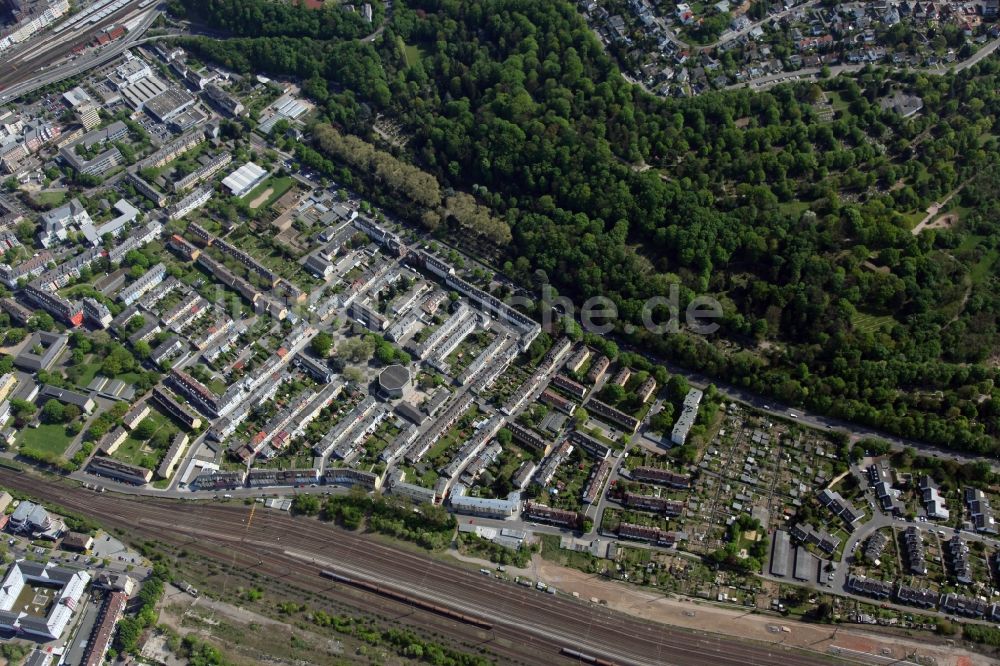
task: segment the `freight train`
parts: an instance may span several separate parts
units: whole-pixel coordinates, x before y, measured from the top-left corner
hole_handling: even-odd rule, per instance
[[[341,583],[353,586],[436,614],[486,630],[492,630],[493,625],[477,617],[466,615],[445,607],[440,606],[418,598],[367,581],[354,579],[328,570],[321,570],[319,576]]]

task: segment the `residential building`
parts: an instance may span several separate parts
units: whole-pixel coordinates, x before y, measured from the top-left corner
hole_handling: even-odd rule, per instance
[[[944,549],[947,553],[951,567],[951,571],[955,579],[959,584],[970,585],[974,582],[969,557],[969,546],[961,537],[957,532],[947,542]]]
[[[12,373],[6,373],[0,377],[0,402],[6,402],[8,398],[18,384],[17,377]],[[9,412],[6,416],[9,417]]]
[[[180,403],[164,390],[158,387],[154,387],[151,396],[153,403],[191,431],[200,428],[202,420],[198,415],[184,405]]]
[[[893,587],[892,583],[853,575],[848,575],[845,585],[846,589],[854,593],[879,599],[887,599],[891,597],[893,592]]]
[[[80,326],[83,322],[83,309],[80,303],[73,302],[55,293],[44,290],[30,283],[25,289],[25,295],[34,303],[62,322],[72,327]]]
[[[679,489],[687,490],[691,488],[691,477],[688,475],[677,473],[670,470],[643,466],[636,468],[631,471],[631,478],[642,483],[650,483],[667,486]]]
[[[925,552],[921,532],[918,527],[911,525],[903,532],[903,541],[909,573],[916,575],[926,575],[927,571],[925,560]]]
[[[975,530],[979,532],[990,534],[997,534],[997,529],[989,499],[981,489],[969,487],[964,488],[964,499],[969,512],[971,521]]]
[[[136,428],[143,420],[151,414],[151,409],[146,401],[142,401],[133,406],[123,417],[123,424],[127,429],[132,430]]]
[[[703,395],[701,391],[697,389],[690,389],[683,402],[682,411],[675,423],[671,433],[671,442],[675,445],[683,445],[686,441],[688,435],[696,420],[701,400]]]
[[[167,274],[166,266],[160,263],[149,269],[139,278],[118,292],[117,297],[121,302],[127,306],[131,305],[137,301],[140,297],[159,284],[164,280]]]
[[[929,475],[925,475],[920,478],[919,487],[926,514],[929,519],[946,521],[950,519],[950,512],[947,508],[946,500],[941,496],[939,487]]]
[[[181,219],[191,212],[199,208],[211,199],[213,192],[211,188],[205,187],[194,190],[171,208],[169,215],[171,219]]]
[[[639,421],[633,417],[597,399],[591,399],[587,404],[587,409],[592,413],[619,426],[628,433],[635,433],[640,425]]]
[[[627,507],[648,511],[652,511],[664,514],[668,516],[679,516],[683,513],[684,503],[660,497],[629,492],[625,492],[622,496],[622,504]]]
[[[620,523],[618,530],[618,535],[620,538],[646,542],[650,543],[657,546],[668,548],[675,545],[677,540],[677,533],[670,531],[664,531],[657,527],[644,526],[627,523]],[[787,541],[787,533],[785,538]]]
[[[103,664],[118,622],[123,617],[128,599],[128,595],[124,592],[112,591],[104,599],[97,620],[85,649],[81,666],[99,666]]]
[[[104,329],[109,327],[113,319],[111,312],[104,304],[91,297],[87,297],[82,300],[84,319],[94,326]]]
[[[105,434],[97,443],[96,450],[102,452],[106,455],[111,455],[127,440],[129,433],[122,426],[118,426],[111,431]]]
[[[382,480],[382,476],[369,471],[356,469],[345,467],[328,467],[323,474],[323,481],[328,485],[336,485],[353,487],[358,486],[363,488],[370,492],[381,490]]]
[[[851,503],[843,498],[838,492],[824,489],[817,495],[820,503],[842,519],[847,525],[849,529],[853,529],[853,525],[859,521],[864,517],[864,513],[855,508]]]
[[[98,455],[93,457],[86,470],[92,474],[135,485],[144,485],[151,481],[153,474],[151,470],[138,466],[125,463],[112,458]]]
[[[187,433],[178,433],[173,439],[169,448],[161,461],[156,473],[159,478],[166,479],[170,478],[181,459],[189,440]]]
[[[50,385],[46,385],[41,388],[39,395],[40,399],[44,402],[46,398],[55,399],[65,404],[72,404],[81,409],[84,413],[88,415],[92,413],[96,405],[92,398],[88,395],[67,389]]]
[[[550,507],[546,505],[528,501],[524,504],[522,515],[527,520],[551,524],[566,528],[575,529],[580,525],[580,516],[577,512]]]
[[[505,499],[494,499],[466,496],[466,487],[462,484],[456,484],[449,496],[449,501],[452,509],[459,513],[498,519],[508,519],[517,515],[520,503],[520,491],[514,491]]]

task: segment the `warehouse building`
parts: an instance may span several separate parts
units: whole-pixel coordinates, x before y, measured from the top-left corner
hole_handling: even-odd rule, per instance
[[[237,169],[224,179],[221,183],[230,191],[233,196],[240,197],[244,196],[252,190],[266,178],[268,174],[266,170],[252,162],[248,162]]]

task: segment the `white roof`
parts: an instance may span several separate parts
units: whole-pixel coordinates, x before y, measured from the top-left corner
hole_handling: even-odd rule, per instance
[[[234,193],[243,192],[249,185],[258,181],[267,174],[266,170],[252,162],[248,162],[234,171],[222,181],[223,185]]]
[[[276,109],[278,113],[283,115],[288,118],[293,119],[297,118],[307,111],[307,106],[300,101],[293,98],[289,98],[276,105]]]
[[[83,104],[93,101],[86,91],[78,86],[64,93],[63,96],[67,103],[74,108]]]

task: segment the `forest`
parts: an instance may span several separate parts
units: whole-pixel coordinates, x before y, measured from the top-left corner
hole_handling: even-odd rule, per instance
[[[221,16],[205,10],[200,0],[178,0],[178,9],[238,36],[231,40],[185,39],[184,46],[237,71],[260,71],[300,78],[337,132],[377,142],[371,126],[377,113],[394,118],[409,134],[407,146],[380,148],[434,176],[440,186],[471,194],[511,231],[496,236],[502,271],[528,286],[542,270],[559,291],[579,301],[598,293],[614,298],[625,323],[638,321],[643,300],[681,284],[682,304],[697,294],[714,296],[725,306],[722,327],[715,335],[617,333],[622,342],[786,402],[919,440],[977,452],[997,452],[1000,432],[1000,390],[996,389],[997,361],[998,152],[997,119],[1000,61],[993,56],[960,73],[939,77],[868,69],[854,76],[781,86],[763,92],[729,91],[682,99],[657,99],[625,80],[569,2],[520,0],[397,0],[378,40],[360,44],[349,32],[324,34],[250,21],[273,4],[267,0],[240,2],[244,10]],[[959,222],[949,227],[912,232],[927,206],[950,195]],[[906,120],[879,102],[898,92],[920,96],[925,108]],[[353,163],[326,140],[313,145],[333,166]],[[412,196],[402,191],[399,209],[418,223],[422,215]],[[449,217],[435,231],[445,237],[462,238]]]

